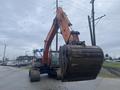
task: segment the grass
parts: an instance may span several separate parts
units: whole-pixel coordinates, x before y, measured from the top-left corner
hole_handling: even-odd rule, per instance
[[[111,73],[103,68],[99,74],[100,77],[109,78],[119,78],[117,76]],[[116,68],[120,68],[120,62],[106,62],[106,60],[103,64],[103,67],[107,67]]]
[[[116,68],[120,68],[120,62],[104,62],[103,65],[103,67],[109,67]]]
[[[102,69],[99,74],[99,77],[110,78],[119,78],[113,74],[112,74],[106,70],[104,69]]]

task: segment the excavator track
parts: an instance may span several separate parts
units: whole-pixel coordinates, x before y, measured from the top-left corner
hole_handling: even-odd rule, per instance
[[[90,46],[74,45],[65,45],[61,47],[60,48],[60,53],[59,55],[60,59],[59,57],[61,72],[61,77],[62,81],[78,81],[87,80],[91,80],[96,78],[102,66],[103,60],[104,62],[104,57],[102,49],[96,46]]]

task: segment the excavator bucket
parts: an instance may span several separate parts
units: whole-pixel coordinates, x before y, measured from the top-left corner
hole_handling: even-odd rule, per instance
[[[60,59],[59,57],[61,72],[61,77],[62,81],[78,81],[87,80],[91,80],[96,78],[102,66],[103,60],[104,62],[104,57],[102,49],[96,46],[89,46],[73,45],[65,45],[61,47],[60,48],[60,53],[59,55]]]

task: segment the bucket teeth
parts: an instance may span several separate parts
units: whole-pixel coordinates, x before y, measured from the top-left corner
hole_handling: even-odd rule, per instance
[[[65,45],[60,48],[60,60],[59,58],[60,62],[61,72],[63,82],[64,81],[75,81],[88,80],[95,79],[97,76],[102,66],[103,60],[104,62],[104,57],[102,49],[98,48],[100,47],[94,46],[86,46],[82,47],[84,46],[74,45]]]

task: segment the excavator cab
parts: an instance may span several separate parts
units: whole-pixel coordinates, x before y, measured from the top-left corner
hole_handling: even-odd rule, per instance
[[[59,51],[50,51],[50,55],[51,63],[51,67],[53,67],[56,68],[54,67],[58,68],[60,66],[59,61]]]

